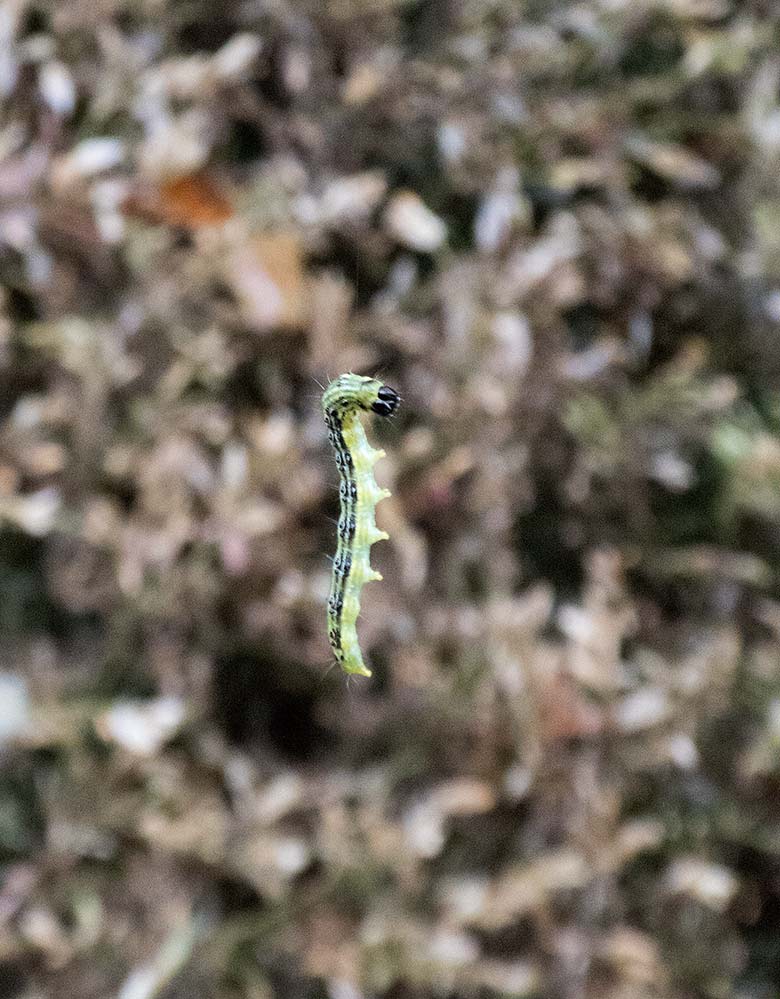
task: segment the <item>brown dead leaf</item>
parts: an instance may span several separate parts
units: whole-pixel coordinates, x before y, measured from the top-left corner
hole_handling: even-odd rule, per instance
[[[125,202],[124,208],[127,213],[156,224],[165,224],[190,229],[221,225],[230,219],[234,214],[232,205],[213,179],[203,172],[171,178],[154,188],[150,185],[136,188]]]
[[[562,673],[550,678],[540,693],[540,720],[544,742],[550,742],[596,735],[603,727],[603,720],[601,712],[595,704],[587,700],[574,681]]]
[[[275,328],[291,328],[303,325],[309,313],[309,288],[304,268],[303,251],[299,237],[291,232],[280,232],[259,235],[234,248],[227,257],[225,279],[236,294],[245,320],[258,331],[266,331]]]

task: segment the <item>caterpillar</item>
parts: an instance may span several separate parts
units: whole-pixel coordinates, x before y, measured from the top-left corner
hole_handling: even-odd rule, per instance
[[[360,609],[360,595],[364,583],[383,578],[370,564],[370,547],[377,541],[389,538],[387,533],[378,529],[375,520],[375,504],[390,495],[388,490],[379,487],[374,478],[373,466],[386,452],[369,446],[359,413],[371,411],[382,416],[391,416],[397,409],[401,399],[395,390],[375,379],[348,373],[330,382],[322,396],[322,409],[340,477],[340,510],[337,551],[334,560],[327,615],[329,642],[336,659],[346,673],[371,677],[371,672],[364,663],[357,636],[356,624]]]

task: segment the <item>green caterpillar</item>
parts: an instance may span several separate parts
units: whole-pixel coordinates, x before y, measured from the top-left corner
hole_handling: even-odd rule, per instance
[[[371,411],[383,416],[391,416],[401,401],[396,391],[375,379],[348,373],[340,376],[327,386],[322,399],[323,412],[340,476],[340,515],[338,523],[338,542],[328,603],[328,638],[336,659],[346,673],[371,677],[371,672],[364,663],[357,636],[356,623],[360,608],[360,593],[365,582],[383,578],[370,564],[370,546],[377,541],[388,538],[387,533],[378,529],[375,520],[375,506],[381,500],[391,494],[378,486],[373,475],[373,466],[386,452],[370,447],[360,419],[361,411]]]

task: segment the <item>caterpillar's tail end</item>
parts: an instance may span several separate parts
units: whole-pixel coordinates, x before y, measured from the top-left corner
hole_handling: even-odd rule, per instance
[[[353,664],[348,666],[342,662],[342,668],[347,674],[352,675],[360,676],[368,678],[372,677],[372,671],[367,668],[364,664]]]

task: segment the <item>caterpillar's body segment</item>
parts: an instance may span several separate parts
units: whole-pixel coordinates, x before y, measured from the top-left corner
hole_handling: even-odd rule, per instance
[[[345,672],[366,676],[372,675],[363,660],[357,637],[356,623],[360,608],[360,593],[365,582],[383,578],[370,566],[370,547],[376,541],[389,538],[387,534],[376,527],[375,507],[380,500],[390,495],[388,490],[378,487],[372,468],[385,452],[372,448],[368,442],[360,418],[361,411],[370,411],[385,416],[393,415],[400,402],[397,392],[377,380],[353,374],[343,374],[328,385],[322,400],[323,412],[340,477],[340,515],[338,525],[338,542],[328,603],[328,638],[335,656]]]

